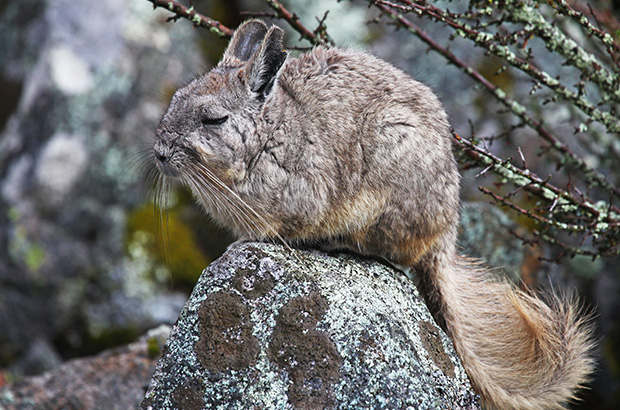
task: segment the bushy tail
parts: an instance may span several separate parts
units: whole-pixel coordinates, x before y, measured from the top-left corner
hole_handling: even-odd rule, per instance
[[[443,317],[445,326],[451,337],[474,386],[483,399],[484,405],[501,409],[563,409],[562,404],[574,398],[575,390],[582,386],[593,369],[591,331],[579,309],[576,299],[572,297],[562,298],[553,294],[548,297],[547,303],[520,290],[511,283],[496,280],[492,274],[485,269],[461,258],[437,264],[444,267],[435,272],[434,297]]]

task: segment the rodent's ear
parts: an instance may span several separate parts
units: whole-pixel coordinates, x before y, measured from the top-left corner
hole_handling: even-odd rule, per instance
[[[273,25],[268,31],[259,49],[248,63],[246,69],[246,80],[251,90],[265,96],[269,94],[277,77],[279,71],[287,58],[287,54],[283,49],[283,45],[282,41],[284,32],[279,28]]]
[[[268,31],[267,25],[263,22],[259,20],[249,20],[238,27],[233,36],[223,56],[222,62],[230,62],[232,58],[243,62],[249,61],[259,47],[260,47]]]

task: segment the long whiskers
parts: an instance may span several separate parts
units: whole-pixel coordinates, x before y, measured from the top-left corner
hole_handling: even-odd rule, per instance
[[[264,237],[266,233],[263,227],[259,226],[248,214],[245,208],[251,208],[242,206],[242,201],[236,201],[230,198],[227,188],[224,183],[205,167],[202,165],[200,171],[187,177],[194,183],[194,191],[207,206],[210,202],[214,205],[213,209],[223,213],[228,213],[231,218],[243,226],[247,236],[258,239]]]
[[[276,228],[257,210],[252,207],[227,185],[205,165],[201,163],[194,163],[193,167],[181,170],[183,182],[190,188],[199,201],[203,203],[205,207],[228,217],[237,226],[243,231],[248,239],[277,241],[291,251],[291,247],[285,239],[278,233]],[[162,174],[155,165],[155,159],[151,148],[142,150],[136,154],[135,167],[144,167],[145,162],[147,166],[143,185],[152,186],[151,199],[153,205],[156,234],[161,238],[163,247],[162,252],[166,260],[169,260],[168,231],[168,210],[170,205],[171,185],[171,179]]]
[[[153,175],[157,171],[153,165],[153,159],[152,144],[143,144],[138,144],[139,148],[129,156],[124,171],[120,177],[120,181],[134,181],[142,177],[143,181],[152,181]]]
[[[201,181],[201,179],[194,176],[187,176],[187,183],[195,194],[199,197],[198,199],[213,209],[217,209],[223,212],[229,212],[231,217],[240,224],[242,225],[245,231],[250,233],[254,236],[262,237],[262,232],[258,228],[249,224],[243,214],[240,212],[235,204],[231,207],[230,200],[228,203],[224,203],[223,199],[228,199],[223,195],[222,195],[210,184],[206,184]]]
[[[230,216],[239,222],[245,229],[248,233],[258,239],[269,239],[273,237],[280,241],[287,249],[292,250],[287,242],[267,220],[259,212],[249,205],[244,200],[209,169],[203,164],[198,163],[199,169],[195,174],[186,175],[188,180],[192,181],[196,188],[204,188],[202,189],[193,189],[204,200],[211,202],[218,201],[217,205],[221,206],[224,199],[228,205],[219,209],[225,212],[230,212]],[[212,194],[207,198],[203,198],[204,193],[208,193]]]
[[[162,251],[165,261],[169,261],[169,233],[168,229],[169,221],[169,216],[168,212],[171,192],[171,185],[170,180],[160,173],[158,172],[153,182],[153,193],[151,199],[153,206],[153,221],[157,237],[161,237]]]
[[[152,231],[156,238],[160,238],[156,242],[159,249],[161,260],[164,264],[169,265],[170,258],[169,255],[168,213],[171,190],[171,181],[157,170],[152,144],[141,144],[141,147],[130,156],[127,167],[121,178],[126,178],[133,182],[138,182],[139,191],[137,199],[138,203],[150,202],[149,213],[152,220]]]

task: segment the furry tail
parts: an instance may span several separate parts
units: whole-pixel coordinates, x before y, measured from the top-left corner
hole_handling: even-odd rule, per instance
[[[551,295],[547,303],[518,289],[513,284],[496,280],[490,272],[459,257],[446,262],[443,269],[438,269],[430,295],[439,309],[446,329],[451,337],[474,386],[483,399],[484,405],[500,409],[562,409],[565,402],[574,399],[575,390],[582,387],[593,369],[591,331],[580,312],[576,299]]]

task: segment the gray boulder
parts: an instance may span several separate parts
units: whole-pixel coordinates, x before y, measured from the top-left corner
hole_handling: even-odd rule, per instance
[[[116,409],[122,410],[135,408],[139,405],[164,343],[170,331],[170,326],[163,325],[153,329],[133,343],[126,346],[108,350],[95,356],[71,360],[52,370],[37,376],[26,378],[15,383],[0,387],[0,409],[7,410],[76,409],[95,409],[99,410]]]
[[[142,409],[383,409],[478,409],[479,405],[449,338],[436,325],[414,286],[403,273],[379,262],[347,254],[334,257],[315,251],[290,250],[284,246],[260,243],[237,244],[204,271],[170,335],[142,405]]]

